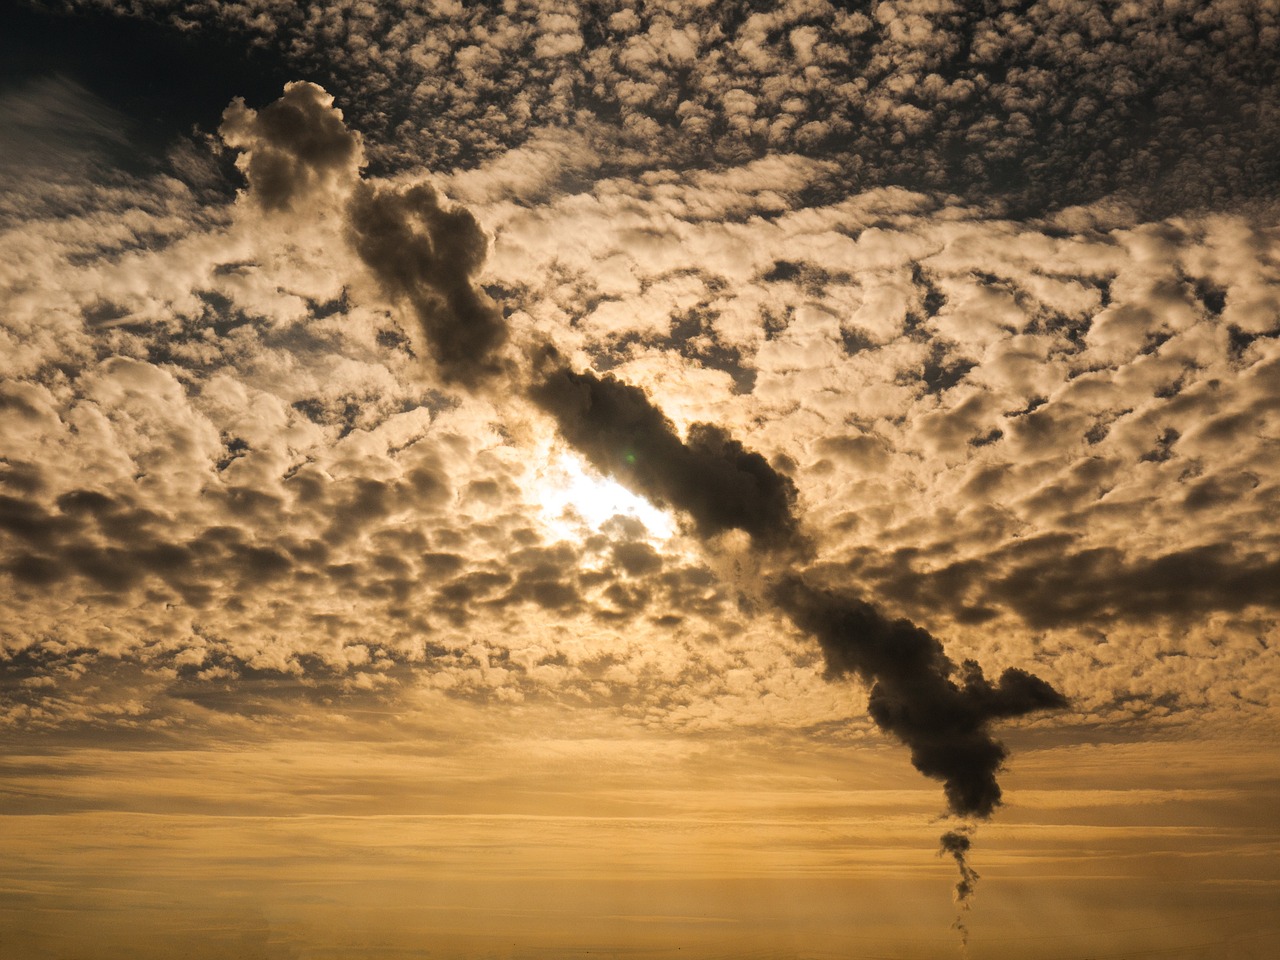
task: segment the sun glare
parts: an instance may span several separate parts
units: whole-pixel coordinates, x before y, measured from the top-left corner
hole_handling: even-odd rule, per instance
[[[584,525],[595,531],[613,517],[619,515],[635,518],[643,524],[652,536],[665,539],[675,535],[676,525],[670,514],[659,509],[613,480],[598,474],[576,457],[563,455],[556,459],[541,473],[540,482],[543,517],[548,525],[563,535],[579,529]]]

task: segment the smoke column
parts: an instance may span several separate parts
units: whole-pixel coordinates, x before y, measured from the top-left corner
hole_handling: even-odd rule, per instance
[[[963,912],[969,909],[969,899],[974,891],[979,875],[967,862],[967,855],[971,846],[971,831],[962,830],[945,832],[940,839],[939,856],[950,855],[956,862],[960,875],[955,887],[953,898],[958,905],[959,911],[953,926],[960,934],[962,947],[968,947],[968,930],[963,921]]]
[[[1045,681],[1020,669],[1006,669],[993,685],[973,659],[956,666],[935,636],[904,619],[891,619],[853,593],[820,588],[802,572],[782,574],[768,593],[768,600],[821,645],[829,679],[855,675],[870,687],[868,711],[876,725],[908,746],[913,764],[924,775],[942,781],[949,810],[960,817],[988,818],[1002,800],[996,775],[1007,757],[1007,749],[990,734],[993,721],[1066,706],[1066,699]],[[749,534],[754,549],[778,559],[789,559],[803,543],[793,511],[796,495],[793,482],[714,424],[693,424],[682,442],[671,423],[642,390],[611,377],[573,371],[560,364],[553,351],[544,351],[529,397],[555,419],[561,432],[595,467],[657,503],[687,512],[702,538],[737,529]],[[979,875],[968,865],[969,834],[951,831],[941,837],[942,849],[954,858],[960,873],[954,898],[965,910]],[[955,926],[967,943],[967,929],[958,916]]]
[[[224,115],[223,138],[243,152],[236,163],[249,180],[249,202],[284,216],[320,194],[342,202],[350,244],[391,299],[407,303],[418,321],[440,379],[477,391],[496,382],[519,391],[554,420],[562,437],[596,468],[659,505],[683,512],[704,541],[734,529],[748,534],[754,553],[783,571],[766,590],[766,599],[821,646],[830,680],[853,675],[869,687],[868,713],[879,728],[905,744],[918,771],[942,783],[949,811],[958,817],[987,819],[1002,800],[997,778],[1008,751],[990,732],[994,721],[1065,707],[1068,701],[1046,681],[1019,669],[1006,669],[993,684],[972,659],[956,666],[935,636],[904,619],[893,619],[848,589],[823,586],[810,570],[795,570],[808,547],[795,515],[796,491],[792,481],[716,424],[695,423],[684,438],[641,388],[587,371],[574,371],[552,347],[539,345],[521,368],[503,353],[509,334],[501,311],[474,281],[487,251],[487,238],[469,211],[445,204],[429,186],[373,188],[358,175],[363,156],[359,135],[347,130],[330,96],[314,84],[288,84],[284,98],[256,113],[237,100]],[[941,837],[941,853],[954,857],[960,872],[955,899],[964,909],[979,876],[968,864],[970,833],[950,830]]]

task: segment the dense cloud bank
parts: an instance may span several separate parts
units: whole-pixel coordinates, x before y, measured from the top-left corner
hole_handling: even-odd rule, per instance
[[[677,168],[739,163],[782,151],[832,159],[842,169],[832,196],[891,184],[1039,212],[1119,194],[1151,216],[1277,197],[1277,80],[1272,59],[1280,37],[1280,13],[1264,0],[1099,5],[1091,2],[969,3],[904,0],[850,5],[804,0],[779,5],[745,2],[716,4],[616,2],[419,4],[226,4],[169,0],[144,6],[144,16],[209,34],[238,36],[341,96],[380,169],[469,167],[528,142],[541,127],[584,130],[603,147],[605,168],[644,170],[655,155]],[[72,7],[131,15],[138,7],[106,0],[81,0]]]

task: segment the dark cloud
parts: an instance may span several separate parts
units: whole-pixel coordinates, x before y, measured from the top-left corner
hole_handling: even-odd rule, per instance
[[[507,561],[510,569],[516,573],[515,580],[502,602],[531,602],[545,609],[568,611],[579,609],[583,601],[577,585],[577,573],[582,563],[581,550],[565,541],[551,546],[530,546],[509,555]]]
[[[428,552],[422,554],[419,559],[425,572],[432,578],[447,576],[460,570],[464,564],[464,558],[459,554],[444,552]]]
[[[36,543],[47,542],[68,526],[65,519],[49,513],[44,507],[37,503],[23,498],[0,495],[0,529],[27,541]]]
[[[444,380],[475,387],[501,370],[497,352],[509,335],[500,309],[473,281],[487,254],[488,240],[472,213],[460,207],[446,207],[433,187],[422,184],[402,190],[360,186],[349,208],[350,230],[354,247],[392,297],[408,301],[427,339],[427,348]]]
[[[136,496],[83,488],[68,489],[48,504],[31,493],[0,493],[0,568],[18,584],[46,588],[62,582],[104,591],[98,602],[136,602],[136,590],[149,590],[152,597],[206,611],[218,599],[241,602],[269,591],[300,586],[318,577],[366,598],[400,600],[420,587],[412,553],[424,554],[423,567],[438,578],[450,555],[427,553],[422,535],[388,528],[388,519],[412,509],[420,517],[430,514],[450,490],[428,463],[407,466],[402,477],[387,480],[318,478],[314,472],[301,472],[284,483],[282,497],[251,488],[211,484],[202,492],[203,505],[213,512],[211,519],[198,524],[139,505]],[[333,551],[365,540],[360,563],[331,563]],[[316,529],[317,537],[298,536],[298,530]]]
[[[510,574],[500,570],[486,570],[482,569],[468,572],[445,583],[437,592],[433,608],[457,625],[465,624],[473,614],[471,605],[491,597],[499,590],[509,586],[513,579]]]
[[[1232,544],[1204,544],[1152,556],[1134,555],[1116,546],[1081,547],[1077,535],[1048,534],[1019,540],[978,557],[941,565],[926,572],[920,568],[918,551],[901,551],[885,560],[856,559],[855,568],[881,594],[912,610],[1009,611],[1033,628],[1067,628],[1157,618],[1193,621],[1215,612],[1240,612],[1252,606],[1280,610],[1280,562],[1266,552],[1260,541],[1252,551]],[[1188,499],[1220,495],[1218,485],[1202,482],[1193,486]],[[1243,481],[1246,492],[1257,484]],[[1187,505],[1196,509],[1199,498]]]
[[[288,723],[298,721],[300,710],[317,705],[329,717],[345,709],[377,710],[422,664],[407,660],[401,652],[371,643],[361,646],[355,663],[334,648],[315,653],[299,652],[250,654],[232,638],[208,633],[189,637],[187,645],[150,651],[145,657],[130,653],[109,657],[94,649],[70,646],[51,639],[19,649],[0,649],[0,703],[8,710],[24,714],[29,728],[78,728],[81,735],[96,727],[118,745],[121,737],[148,732],[163,738],[192,734],[192,728],[174,719],[188,714],[191,703],[219,714]],[[449,651],[438,651],[436,658],[449,657]]]
[[[46,487],[44,471],[39,464],[0,456],[0,484],[12,490],[26,494],[38,493]],[[20,399],[7,397],[0,391],[0,411],[9,416],[34,415],[34,408],[24,405]]]
[[[1062,552],[1023,563],[988,584],[989,601],[1009,606],[1035,627],[1078,625],[1115,618],[1132,619],[1151,617],[1199,617],[1214,611],[1236,612],[1253,605],[1280,610],[1280,561],[1259,551],[1239,550],[1223,543],[1183,549],[1148,558],[1126,556],[1124,551],[1111,547]]]
[[[662,599],[662,609],[673,613],[662,615],[671,617],[700,616],[713,620],[722,617],[730,607],[732,600],[730,593],[711,571],[704,567],[695,565],[683,565],[666,569],[655,578],[655,585]]]
[[[96,156],[127,153],[130,144],[121,130],[125,120],[119,113],[78,85],[62,76],[28,80],[7,89],[0,83],[0,128],[7,132],[0,148],[0,175],[9,187],[38,170],[48,177],[71,173],[84,175]]]
[[[682,441],[671,422],[640,388],[607,375],[573,371],[551,356],[544,357],[544,372],[530,388],[530,398],[554,418],[561,433],[594,467],[661,505],[669,505],[690,515],[700,535],[713,536],[734,529],[746,532],[757,545],[773,548],[796,545],[800,534],[794,512],[796,492],[791,480],[715,424],[695,423]]]
[[[925,775],[942,781],[950,810],[958,815],[989,817],[1002,798],[996,776],[1008,752],[989,732],[993,721],[1066,706],[1067,700],[1042,679],[1016,669],[1006,669],[995,685],[986,679],[978,663],[966,660],[959,668],[947,657],[938,639],[905,619],[891,620],[870,604],[849,594],[815,587],[796,575],[778,582],[772,597],[800,629],[814,636],[821,645],[830,676],[855,675],[870,686],[868,712],[880,728],[900,739],[910,749],[913,764]]]
[[[642,575],[652,573],[660,569],[662,565],[661,555],[648,543],[640,541],[634,541],[614,545],[612,552],[613,560],[629,575]]]

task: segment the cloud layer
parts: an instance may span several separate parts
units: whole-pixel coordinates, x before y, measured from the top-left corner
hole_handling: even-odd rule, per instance
[[[1020,6],[905,0],[848,7],[816,0],[780,4],[557,3],[313,5],[304,12],[267,3],[152,5],[147,14],[190,30],[238,34],[339,94],[368,139],[372,157],[383,167],[466,168],[526,143],[543,128],[576,129],[608,146],[608,165],[643,171],[656,155],[676,169],[739,163],[783,151],[831,159],[842,170],[836,195],[889,185],[954,194],[1024,210],[1043,210],[1120,195],[1152,216],[1274,198],[1280,175],[1274,156],[1277,90],[1271,58],[1280,30],[1275,9],[1252,0],[1215,0],[1209,3],[1126,3],[1104,11],[1088,2],[1037,2]],[[133,9],[97,0],[83,8]]]
[[[794,125],[777,141],[756,129],[774,101],[744,79],[708,114],[717,156],[679,152],[668,137],[699,114],[602,107],[570,133],[550,113],[487,141],[463,105],[435,116],[471,137],[467,160],[440,136],[417,159],[459,163],[449,175],[381,177],[426,128],[391,140],[373,119],[377,88],[340,105],[315,83],[291,83],[278,103],[227,108],[221,159],[189,146],[163,176],[34,180],[31,210],[4,236],[2,561],[12,598],[6,627],[6,716],[15,729],[101,724],[159,729],[207,711],[272,713],[298,698],[389,705],[419,685],[482,701],[561,700],[691,729],[777,723],[819,731],[861,713],[855,696],[830,690],[803,630],[822,640],[827,670],[866,683],[877,723],[910,744],[919,768],[948,782],[953,809],[989,813],[1002,752],[989,722],[1059,703],[1026,669],[1069,695],[1087,722],[1248,722],[1271,715],[1278,549],[1274,533],[1279,235],[1243,189],[1225,188],[1232,210],[1165,217],[1110,199],[1020,220],[1000,214],[993,180],[970,179],[968,198],[877,183],[953,184],[883,172],[850,182],[848,156]],[[572,23],[545,17],[525,41],[557,69],[590,69],[627,37],[615,68],[668,77],[684,46],[652,16],[617,11],[574,52]],[[825,33],[852,19],[818,7],[718,25],[724,57],[695,56],[689,76],[779,56],[821,88]],[[786,616],[750,604],[697,543],[736,529],[768,557],[796,548],[816,566],[779,592]],[[567,494],[557,457],[575,456],[594,484],[611,475],[689,520],[674,539],[633,513],[600,524]],[[855,633],[918,652],[939,717],[914,715],[901,677],[848,644]],[[886,8],[861,35],[898,74],[934,41]],[[958,730],[980,775],[970,781],[938,760],[937,726]],[[1227,41],[1227,7],[1206,11],[1205,50]],[[33,113],[32,142],[56,143],[56,115]],[[395,32],[343,74],[397,56]],[[223,168],[234,153],[247,187],[231,204]],[[79,130],[90,95],[58,87],[78,105],[65,122]],[[1260,93],[1245,46],[1233,75]],[[89,143],[77,171],[108,163]],[[1140,10],[1121,32],[1164,16]]]
[[[1273,793],[1280,560],[1280,232],[1276,219],[1276,11],[1246,0],[1155,4],[757,3],[124,3],[84,0],[17,14],[0,86],[0,732],[8,871],[0,880],[0,938],[28,951],[133,957],[141,929],[155,955],[268,956],[448,943],[460,957],[544,946],[556,954],[622,945],[734,955],[769,944],[820,952],[936,955],[920,927],[946,924],[945,873],[963,911],[984,874],[983,907],[955,924],[994,957],[1022,950],[1016,927],[1083,956],[1185,948],[1192,919],[1242,956],[1270,956],[1268,827]]]

